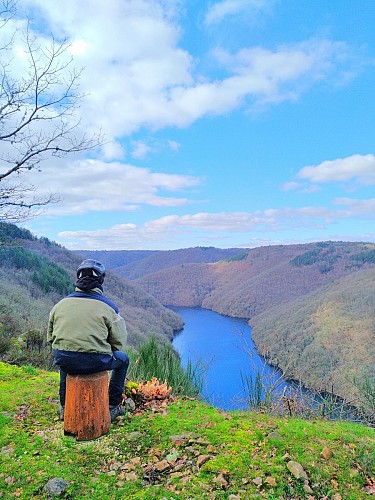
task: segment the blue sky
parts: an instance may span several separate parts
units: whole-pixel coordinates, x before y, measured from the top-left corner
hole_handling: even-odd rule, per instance
[[[18,24],[24,24],[23,10],[33,19],[32,28],[38,38],[50,32],[69,39],[76,66],[84,68],[80,87],[87,95],[81,106],[81,126],[90,131],[101,127],[108,141],[104,147],[90,155],[43,162],[42,172],[28,176],[41,193],[58,192],[62,202],[51,205],[43,215],[23,225],[39,236],[44,235],[72,249],[171,249],[195,246],[243,247],[327,240],[374,241],[375,195],[375,29],[375,1],[352,2],[345,0],[176,0],[113,0],[106,2],[65,0],[60,6],[47,0],[20,0]]]

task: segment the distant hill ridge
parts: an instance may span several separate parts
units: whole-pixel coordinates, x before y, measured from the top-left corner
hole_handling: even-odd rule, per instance
[[[97,260],[101,262],[110,269],[114,269],[134,263],[147,257],[155,253],[155,251],[147,250],[131,250],[127,251],[121,250],[74,250],[73,253],[84,256],[87,258],[92,258]]]
[[[235,259],[246,254],[246,250],[237,248],[223,249],[212,247],[193,247],[184,249],[162,251],[132,250],[96,251],[77,250],[75,252],[90,258],[98,259],[111,269],[115,269],[116,274],[127,279],[133,280],[144,276],[176,265],[194,263],[209,263],[216,262],[223,259]]]
[[[319,243],[269,246],[246,250],[246,254],[240,259],[231,258],[215,262],[187,263],[177,264],[172,260],[168,268],[154,272],[150,269],[135,281],[164,304],[180,306],[200,306],[234,317],[252,318],[272,306],[300,297],[340,278],[364,268],[374,267],[374,245],[363,243],[337,242],[321,242]]]

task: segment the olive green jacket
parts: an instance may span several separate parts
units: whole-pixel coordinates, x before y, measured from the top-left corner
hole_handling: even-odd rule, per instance
[[[64,298],[53,307],[50,313],[48,325],[47,341],[51,344],[53,349],[80,352],[111,354],[119,350],[124,351],[127,338],[127,333],[125,321],[118,312],[117,306],[104,296],[100,289],[96,288],[88,294],[77,288],[76,293]],[[91,296],[97,298],[85,298]]]

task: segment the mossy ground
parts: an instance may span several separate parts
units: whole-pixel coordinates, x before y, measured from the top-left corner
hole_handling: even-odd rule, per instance
[[[43,489],[48,480],[55,477],[70,481],[64,497],[72,499],[192,499],[211,498],[236,500],[250,498],[285,499],[320,499],[347,500],[370,499],[375,466],[375,430],[358,424],[283,418],[252,412],[222,412],[199,401],[188,399],[177,399],[168,406],[162,405],[125,419],[120,425],[113,425],[108,435],[91,442],[78,442],[63,435],[63,425],[57,418],[57,405],[58,375],[26,367],[20,368],[0,363],[0,497],[7,498],[37,499],[48,498]],[[307,474],[309,480],[295,479],[286,465],[292,460],[300,463]],[[329,450],[325,458],[321,455],[324,448]]]

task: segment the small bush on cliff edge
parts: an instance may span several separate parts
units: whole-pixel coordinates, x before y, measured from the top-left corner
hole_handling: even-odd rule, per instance
[[[133,351],[129,351],[130,365],[128,376],[130,379],[138,382],[150,380],[154,377],[162,381],[166,381],[172,388],[173,395],[184,395],[194,397],[198,396],[202,391],[204,372],[203,368],[199,363],[195,365],[189,363],[185,370],[182,368],[180,359],[170,343],[161,343],[152,336],[142,344],[137,352]]]

